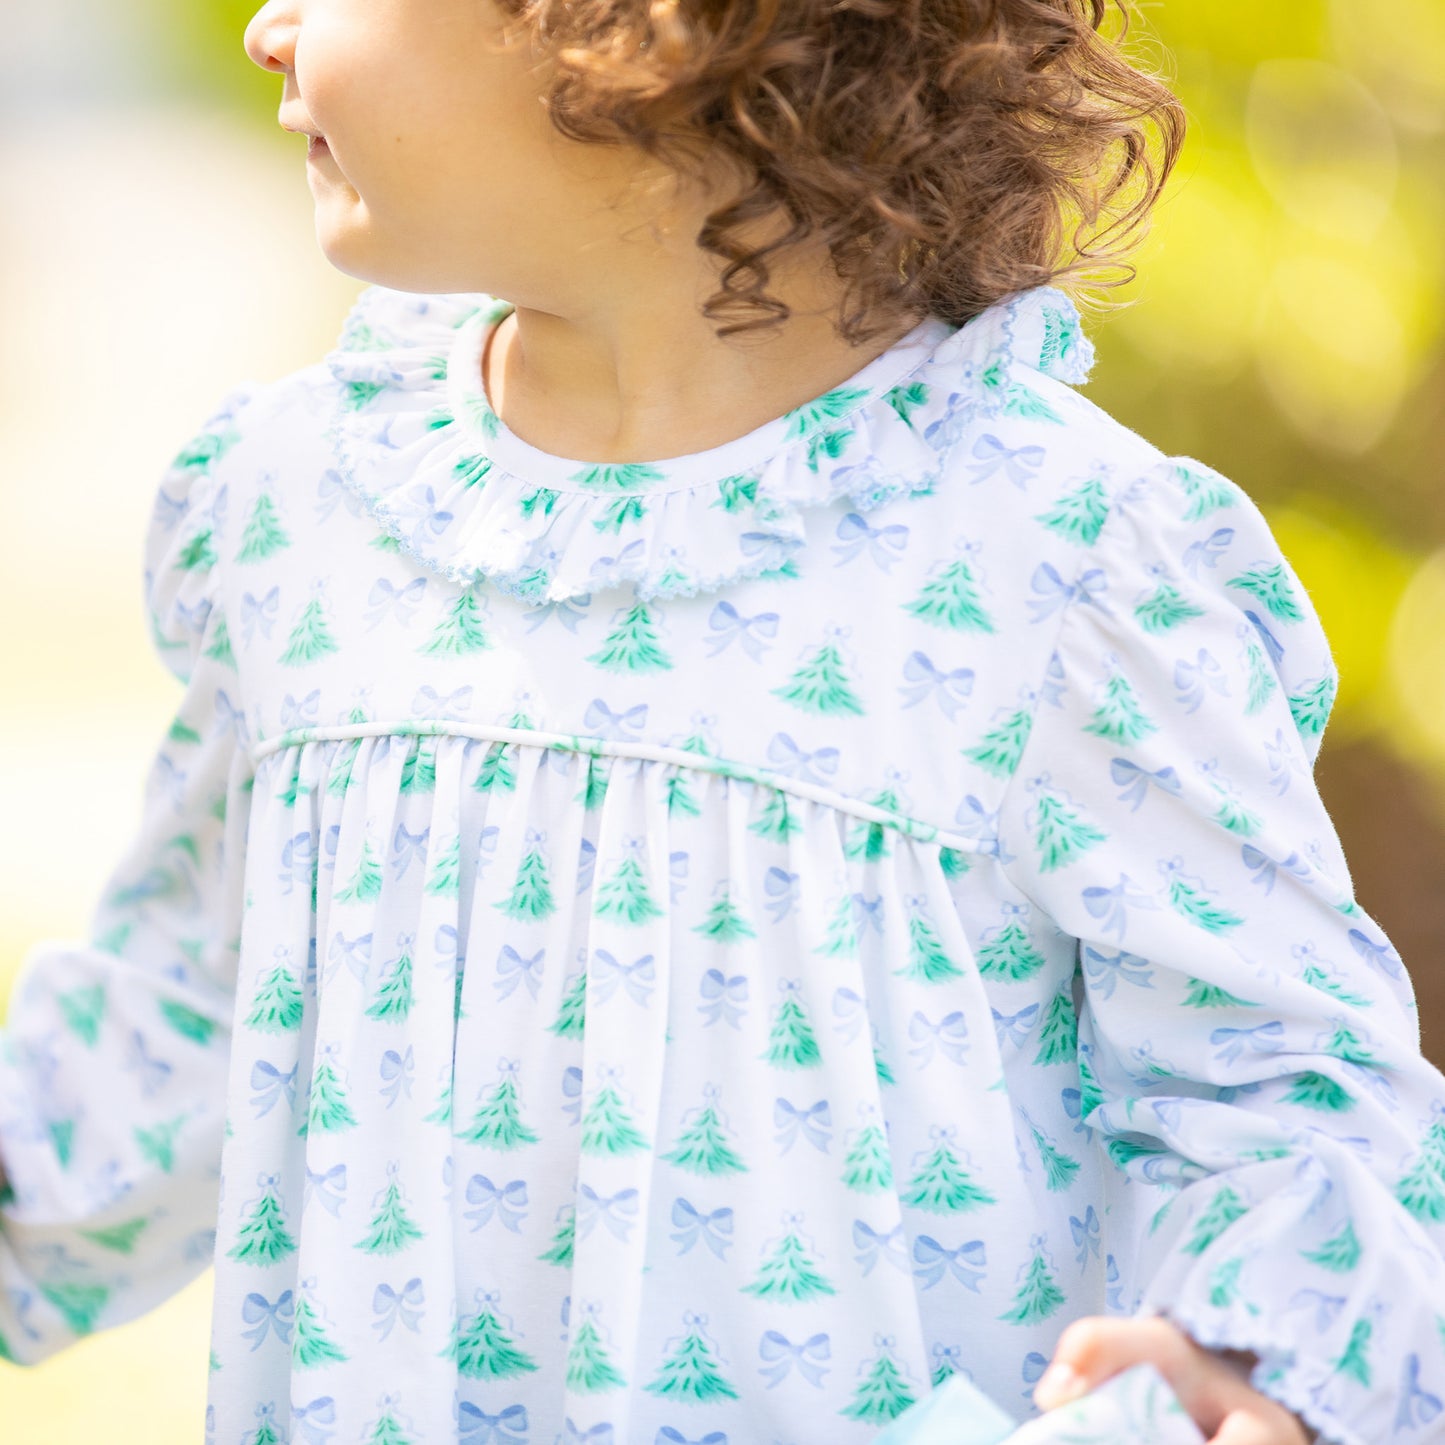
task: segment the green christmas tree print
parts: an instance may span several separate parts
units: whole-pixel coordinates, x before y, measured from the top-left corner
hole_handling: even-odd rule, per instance
[[[132,1254],[138,1237],[151,1221],[142,1217],[132,1219],[111,1227],[91,1230],[80,1229],[82,1236],[89,1239],[103,1247],[122,1254]]]
[[[428,640],[417,649],[421,653],[433,656],[470,656],[490,648],[493,644],[484,626],[484,615],[473,587],[456,595],[446,608],[446,614],[436,627]]]
[[[1078,1050],[1077,1063],[1080,1081],[1080,1118],[1086,1120],[1094,1109],[1104,1104],[1105,1097],[1094,1073],[1086,1047],[1081,1046]]]
[[[998,1317],[1005,1322],[1024,1325],[1035,1323],[1050,1316],[1065,1303],[1065,1296],[1059,1288],[1049,1265],[1042,1236],[1037,1236],[1031,1241],[1032,1257],[1022,1273],[1012,1308]]]
[[[366,1445],[416,1445],[411,1437],[406,1434],[392,1410],[388,1408],[383,1410],[371,1432],[366,1438]]]
[[[1445,1112],[1437,1112],[1422,1142],[1416,1159],[1397,1184],[1395,1196],[1413,1216],[1423,1221],[1438,1223],[1445,1220]]]
[[[725,890],[714,901],[703,923],[694,926],[693,931],[721,943],[726,944],[757,936],[755,930],[731,898],[730,892]]]
[[[867,1122],[858,1130],[846,1152],[842,1180],[847,1187],[861,1193],[875,1193],[891,1188],[893,1183],[893,1170],[886,1134],[877,1123]]]
[[[435,757],[437,744],[435,739],[418,735],[414,752],[409,752],[404,760],[398,786],[401,793],[407,795],[434,791],[436,786]]]
[[[915,598],[903,605],[905,611],[932,625],[953,630],[993,633],[995,629],[992,620],[980,601],[977,584],[968,563],[962,559],[946,565],[925,583]]]
[[[96,984],[57,994],[56,999],[67,1027],[90,1048],[95,1047],[99,1037],[100,1026],[105,1014],[106,1001],[104,984]]]
[[[1035,515],[1035,519],[1072,543],[1092,547],[1097,540],[1109,510],[1109,499],[1101,480],[1091,477],[1071,491],[1062,495],[1047,512]]]
[[[1321,735],[1331,713],[1337,690],[1337,683],[1334,677],[1327,675],[1302,692],[1288,694],[1288,704],[1297,729],[1303,737],[1315,737]]]
[[[814,948],[813,952],[834,957],[853,957],[857,955],[858,939],[854,910],[854,894],[846,891],[836,902],[830,915],[824,942]]]
[[[1052,997],[1046,1010],[1039,1034],[1039,1046],[1033,1061],[1036,1065],[1047,1065],[1070,1061],[1076,1057],[1077,1019],[1071,985],[1067,984]]]
[[[566,1373],[566,1384],[570,1389],[586,1392],[600,1392],[626,1385],[626,1379],[611,1361],[595,1317],[596,1305],[590,1305],[590,1311],[577,1327],[569,1343]]]
[[[1347,1112],[1355,1107],[1356,1099],[1343,1086],[1327,1076],[1315,1071],[1305,1071],[1297,1075],[1292,1086],[1283,1097],[1285,1102],[1325,1112],[1340,1113]]]
[[[975,1183],[952,1148],[954,1129],[935,1126],[929,1131],[935,1145],[915,1158],[916,1170],[901,1198],[904,1203],[933,1212],[946,1213],[966,1212],[996,1202],[995,1196]]]
[[[1212,903],[1203,892],[1185,879],[1181,872],[1182,859],[1177,857],[1167,862],[1163,869],[1169,878],[1169,902],[1185,918],[1208,932],[1219,934],[1244,923],[1243,917]]]
[[[188,1117],[183,1114],[168,1121],[163,1121],[151,1127],[133,1126],[133,1135],[142,1155],[152,1161],[165,1173],[172,1173],[174,1166],[174,1148],[176,1136]]]
[[[1233,1189],[1226,1185],[1217,1192],[1203,1211],[1194,1222],[1194,1229],[1190,1239],[1182,1247],[1185,1253],[1200,1255],[1234,1223],[1248,1212],[1247,1207]]]
[[[388,1183],[379,1196],[379,1201],[366,1236],[355,1247],[373,1255],[395,1255],[409,1244],[424,1237],[424,1233],[407,1214],[403,1201],[398,1175],[399,1164],[392,1160],[387,1167]]]
[[[619,464],[598,464],[587,467],[571,475],[569,479],[599,491],[640,489],[649,483],[666,480],[666,474],[647,463],[623,463]]]
[[[361,857],[348,884],[333,895],[336,901],[348,901],[373,902],[381,895],[383,880],[382,868],[372,849],[370,839],[364,837]]]
[[[1182,518],[1187,521],[1195,521],[1219,508],[1234,505],[1235,497],[1229,481],[1215,473],[1198,471],[1184,464],[1176,463],[1173,469],[1175,477],[1189,499],[1189,504]]]
[[[714,1351],[704,1332],[707,1316],[689,1312],[683,1317],[687,1332],[666,1357],[654,1378],[643,1388],[664,1398],[691,1403],[705,1403],[724,1398],[738,1399],[738,1392],[722,1373]]]
[[[1300,1254],[1308,1261],[1335,1273],[1347,1273],[1354,1270],[1358,1264],[1362,1251],[1351,1220],[1347,1220],[1340,1230],[1314,1250],[1301,1250]]]
[[[545,858],[541,850],[544,834],[529,828],[526,835],[526,850],[519,866],[517,877],[507,898],[494,905],[510,917],[531,921],[539,921],[548,917],[556,911],[556,903],[551,890]]]
[[[741,1291],[769,1301],[800,1302],[836,1293],[836,1289],[818,1269],[800,1236],[801,1214],[784,1215],[785,1232],[761,1266],[754,1281],[740,1287]]]
[[[213,659],[222,665],[238,671],[238,665],[230,642],[228,625],[225,615],[217,609],[213,614],[218,618],[209,643],[203,650],[203,655]]]
[[[909,958],[907,964],[892,971],[897,975],[921,983],[941,983],[953,978],[962,977],[964,972],[950,957],[926,912],[926,900],[920,895],[911,897],[907,901],[908,910]]]
[[[1341,1355],[1334,1363],[1335,1372],[1346,1376],[1366,1388],[1370,1386],[1372,1373],[1368,1358],[1368,1348],[1373,1329],[1370,1320],[1362,1318],[1356,1320],[1345,1348]]]
[[[1234,1257],[1221,1263],[1211,1270],[1209,1277],[1209,1302],[1213,1307],[1221,1309],[1226,1308],[1236,1299],[1238,1291],[1238,1278],[1244,1262],[1242,1258]]]
[[[521,1120],[518,1097],[517,1066],[515,1062],[503,1059],[500,1066],[501,1078],[487,1093],[477,1109],[470,1129],[461,1136],[465,1141],[501,1150],[511,1150],[539,1140],[539,1136]]]
[[[557,1018],[548,1026],[549,1030],[565,1038],[583,1038],[587,976],[585,970],[573,975],[561,999]]]
[[[664,911],[653,900],[642,863],[637,855],[641,840],[630,840],[633,846],[617,867],[612,876],[597,889],[594,916],[636,926],[650,919],[664,916]]]
[[[917,1398],[896,1362],[888,1351],[892,1345],[892,1337],[878,1337],[876,1341],[880,1346],[880,1352],[857,1387],[849,1404],[841,1408],[840,1414],[874,1425],[881,1425],[894,1419],[915,1402]]]
[[[980,766],[996,778],[1007,779],[1016,771],[1032,727],[1032,715],[1028,710],[1021,709],[1012,712],[998,725],[985,733],[981,741],[974,747],[962,750],[962,755]]]
[[[472,785],[473,789],[481,792],[514,790],[516,785],[516,774],[509,755],[510,744],[498,742],[491,745],[479,768],[477,777]]]
[[[866,709],[852,688],[837,638],[830,634],[830,639],[810,652],[804,662],[795,670],[787,684],[771,689],[771,693],[803,710],[825,716],[862,715]]]
[[[801,985],[798,980],[781,980],[779,986],[785,995],[774,1016],[770,1031],[768,1048],[761,1057],[774,1066],[789,1069],[821,1066],[822,1059],[809,1018],[798,996]]]
[[[669,816],[679,815],[693,817],[700,816],[701,810],[693,796],[686,774],[680,768],[666,779],[665,791]]]
[[[789,808],[787,794],[779,790],[768,789],[764,791],[764,804],[757,819],[749,824],[749,829],[765,839],[783,842],[800,830],[802,825],[792,814]]]
[[[1079,1162],[1056,1147],[1040,1129],[1030,1123],[1030,1131],[1044,1170],[1047,1190],[1055,1192],[1069,1187],[1080,1168]]]
[[[257,496],[244,530],[241,547],[235,555],[234,561],[243,564],[262,561],[291,544],[291,540],[279,520],[273,498],[266,492]]]
[[[337,1046],[333,1044],[328,1047],[313,1076],[309,1103],[308,1119],[297,1132],[303,1136],[310,1130],[325,1132],[337,1132],[356,1126],[358,1122],[350,1107],[345,1090],[330,1059]]]
[[[607,1080],[598,1091],[581,1119],[581,1150],[586,1153],[609,1156],[638,1152],[650,1148],[648,1138],[636,1128],[627,1109],[611,1079],[613,1075],[604,1069],[603,1076]]]
[[[552,1242],[548,1249],[537,1257],[543,1261],[570,1268],[573,1261],[575,1238],[575,1207],[571,1205],[564,1205],[559,1212],[561,1217],[556,1228]]]
[[[238,1231],[237,1242],[227,1252],[228,1257],[243,1263],[268,1265],[296,1251],[297,1244],[285,1227],[285,1219],[277,1194],[280,1181],[278,1175],[263,1173],[257,1177],[263,1193]]]
[[[289,666],[304,666],[315,662],[328,654],[339,650],[339,646],[331,635],[319,596],[314,596],[307,604],[301,616],[291,631],[286,649],[278,659],[281,664]]]
[[[1044,967],[1046,960],[1034,947],[1023,918],[1027,915],[1027,905],[1005,903],[1002,908],[1009,920],[999,929],[991,929],[981,938],[976,952],[978,971],[981,976],[1012,982],[1026,981]]]
[[[257,1407],[256,1412],[259,1421],[256,1431],[247,1435],[244,1445],[285,1445],[284,1437],[280,1434],[274,1419],[274,1404],[268,1403]]]
[[[499,1317],[497,1292],[478,1291],[476,1313],[459,1322],[455,1339],[445,1353],[456,1362],[459,1374],[472,1379],[492,1379],[509,1378],[535,1371],[539,1367],[529,1354],[518,1347]]]
[[[163,1018],[177,1033],[204,1047],[211,1043],[217,1027],[216,1021],[173,1000],[161,999],[157,1005]]]
[[[1183,1006],[1199,1009],[1237,1007],[1251,1008],[1258,1006],[1236,996],[1229,991],[1193,976],[1187,978],[1186,993],[1182,1001]]]
[[[647,603],[639,602],[614,616],[614,627],[608,634],[599,650],[588,655],[587,660],[603,668],[619,672],[638,673],[654,672],[672,669],[674,664],[667,652],[659,645],[657,624]]]
[[[1061,796],[1044,786],[1039,786],[1035,803],[1035,846],[1039,854],[1040,871],[1052,871],[1072,863],[1084,852],[1106,841],[1109,835],[1087,821],[1080,811],[1068,805]]]
[[[312,1368],[322,1364],[345,1362],[349,1357],[329,1336],[311,1303],[309,1289],[303,1288],[296,1305],[292,1343],[292,1369]]]
[[[1258,565],[1248,569],[1227,580],[1225,585],[1245,591],[1258,599],[1274,617],[1289,622],[1303,621],[1304,614],[1298,603],[1290,579],[1284,566],[1277,563],[1270,565]]]
[[[366,1015],[387,1022],[403,1022],[411,1010],[413,996],[412,987],[413,966],[410,951],[415,935],[405,933],[400,939],[402,951],[389,970],[378,988],[375,998],[365,1011]]]
[[[1121,746],[1131,745],[1158,730],[1158,725],[1144,713],[1133,687],[1122,673],[1114,672],[1105,684],[1103,701],[1095,708],[1090,722],[1084,725],[1083,731],[1100,737]]]
[[[455,898],[459,896],[460,878],[460,835],[452,835],[446,842],[428,861],[426,881],[422,892],[429,895]]]
[[[1246,653],[1248,674],[1248,687],[1246,704],[1244,711],[1246,716],[1253,716],[1263,707],[1278,685],[1276,674],[1272,671],[1262,649],[1252,640],[1247,643]]]
[[[1161,580],[1152,594],[1133,608],[1134,614],[1145,631],[1158,635],[1169,630],[1190,618],[1204,615],[1203,609],[1188,600],[1168,581]]]
[[[704,1103],[690,1122],[686,1123],[673,1148],[659,1157],[693,1173],[712,1176],[747,1171],[747,1166],[731,1145],[718,1106],[719,1088],[710,1083],[704,1087]]]

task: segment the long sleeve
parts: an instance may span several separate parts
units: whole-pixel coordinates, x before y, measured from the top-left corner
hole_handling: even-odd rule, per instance
[[[154,643],[167,668],[185,684],[184,695],[146,776],[140,821],[93,912],[87,940],[37,942],[22,960],[0,1042],[0,1357],[33,1365],[84,1335],[143,1315],[203,1271],[212,1262],[225,1109],[231,1011],[241,907],[238,891],[250,772],[236,668],[218,595],[214,538],[217,464],[237,438],[235,420],[249,393],[244,387],[232,393],[165,472],[145,540],[144,598]]]
[[[1445,1078],[1422,1058],[1412,988],[1402,961],[1378,925],[1357,906],[1339,839],[1314,783],[1313,770],[1338,678],[1316,611],[1256,506],[1237,485],[1191,459],[1167,458],[1125,490],[1092,547],[1080,552],[1080,599],[1062,619],[1028,738],[999,809],[998,854],[1008,877],[1076,942],[1080,1119],[1110,1158],[1106,1219],[1128,1306],[1168,1315],[1202,1344],[1257,1352],[1254,1382],[1339,1445],[1441,1440],[1445,1409]]]

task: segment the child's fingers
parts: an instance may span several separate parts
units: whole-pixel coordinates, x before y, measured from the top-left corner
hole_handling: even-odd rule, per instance
[[[1199,1369],[1194,1349],[1182,1333],[1162,1319],[1089,1317],[1072,1322],[1061,1334],[1051,1364],[1034,1389],[1034,1402],[1042,1409],[1052,1409],[1082,1395],[1125,1368],[1144,1362],[1155,1364],[1188,1408],[1184,1395],[1194,1384],[1190,1376]]]
[[[1278,1424],[1272,1424],[1251,1411],[1235,1409],[1224,1418],[1218,1430],[1210,1439],[1209,1445],[1278,1445],[1289,1438],[1281,1433]],[[1300,1440],[1304,1438],[1302,1434],[1295,1437]]]

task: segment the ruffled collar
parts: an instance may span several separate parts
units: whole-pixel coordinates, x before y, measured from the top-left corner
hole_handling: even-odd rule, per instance
[[[805,542],[803,511],[846,496],[857,511],[870,511],[895,498],[932,491],[941,478],[943,459],[976,420],[1006,411],[1035,415],[1048,405],[1018,377],[1019,365],[1076,385],[1087,378],[1095,355],[1071,299],[1056,287],[1038,287],[997,304],[959,328],[931,316],[838,387],[735,440],[705,451],[648,463],[594,464],[541,452],[511,432],[488,403],[481,372],[482,349],[512,305],[482,293],[417,294],[371,285],[359,296],[326,363],[338,389],[328,434],[343,482],[397,546],[431,569],[466,586],[481,580],[542,605],[629,584],[640,599],[697,594],[746,577],[790,574],[790,558]]]

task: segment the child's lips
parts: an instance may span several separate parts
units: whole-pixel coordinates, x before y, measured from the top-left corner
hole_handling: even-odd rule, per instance
[[[308,141],[308,160],[329,154],[329,148],[324,137],[310,134]]]

